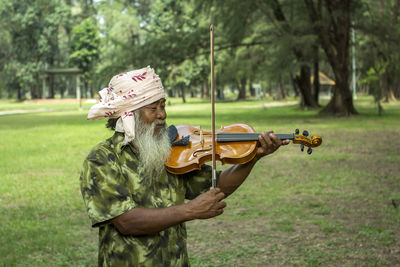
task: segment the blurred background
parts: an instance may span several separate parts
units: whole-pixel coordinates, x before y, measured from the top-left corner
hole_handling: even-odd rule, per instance
[[[351,98],[360,94],[373,96],[379,108],[381,101],[388,102],[400,98],[399,27],[400,0],[293,1],[281,0],[242,0],[218,1],[207,0],[185,1],[159,0],[67,0],[63,1],[47,0],[30,1],[12,0],[0,0],[0,98],[23,100],[77,98],[92,99],[100,89],[106,87],[112,75],[132,69],[151,65],[161,77],[170,97],[181,97],[184,103],[190,97],[209,98],[210,51],[209,36],[210,24],[215,24],[215,41],[216,87],[218,100],[260,99],[268,97],[278,100],[297,95],[302,107],[318,107],[320,98],[328,100],[321,113],[350,115],[357,113]]]

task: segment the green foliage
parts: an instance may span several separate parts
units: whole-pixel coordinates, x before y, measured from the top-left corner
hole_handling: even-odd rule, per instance
[[[382,82],[382,77],[386,72],[389,65],[388,62],[385,62],[381,60],[377,61],[375,66],[371,67],[364,78],[360,80],[360,84],[363,85],[367,85],[370,89],[370,91],[374,97],[374,100],[377,105],[379,115],[382,115],[383,109],[381,103],[383,95],[382,94],[381,84]]]
[[[359,51],[356,55],[360,62],[358,65],[363,77],[361,80],[364,84],[372,85],[369,88],[378,101],[382,101],[387,102],[400,97],[400,78],[400,64],[398,60],[400,45],[400,26],[399,13],[400,5],[398,1],[362,1],[355,15],[355,26],[358,31],[358,35],[356,40]]]
[[[19,1],[4,1],[0,2],[0,17],[1,25],[7,25],[7,28],[1,28],[7,38],[4,41],[6,50],[3,52],[6,57],[1,60],[2,69],[2,74],[5,78],[4,85],[8,87],[9,95],[14,96],[17,91],[19,99],[25,98],[25,93],[29,93],[31,98],[40,97],[41,92],[37,89],[41,83],[39,79],[46,63],[53,64],[64,60],[63,58],[55,56],[58,54],[58,33],[60,28],[69,26],[71,13],[70,11],[62,2],[53,0],[43,0],[41,1],[29,1],[29,3],[22,3]]]
[[[99,51],[100,41],[99,32],[95,22],[93,18],[88,18],[83,20],[81,24],[76,26],[72,29],[71,50],[70,61],[78,67],[83,70],[84,77],[86,80],[90,80],[94,65],[99,57]]]
[[[141,63],[134,55],[144,56],[137,47],[144,41],[144,34],[139,25],[139,17],[149,18],[143,13],[139,13],[143,9],[141,4],[137,9],[130,5],[126,5],[125,1],[104,1],[98,4],[98,12],[100,19],[98,24],[101,36],[100,51],[100,56],[96,70],[96,75],[95,77],[98,82],[96,87],[101,88],[110,81],[111,76],[134,68],[140,68],[150,64],[149,62]]]
[[[84,70],[85,85],[91,84],[92,90],[98,90],[107,84],[112,75],[127,70],[152,65],[160,75],[171,95],[206,94],[210,74],[209,49],[209,25],[215,24],[215,60],[216,88],[221,96],[225,92],[233,94],[251,89],[254,84],[260,84],[263,93],[279,94],[282,87],[289,92],[293,86],[292,78],[298,75],[301,66],[313,67],[313,60],[319,45],[305,3],[309,1],[272,0],[266,1],[228,1],[223,4],[214,0],[182,1],[140,0],[62,1],[49,0],[29,1],[24,4],[15,0],[10,1],[0,0],[0,46],[0,96],[20,97],[42,97],[41,86],[44,76],[40,71],[48,67],[70,67],[70,63]],[[362,88],[365,93],[381,91],[382,101],[388,101],[399,96],[400,66],[398,62],[399,37],[398,1],[352,0],[351,14],[356,30],[357,77],[368,80],[368,71],[382,63],[387,64],[379,79],[377,90],[369,90],[370,83],[364,83]],[[331,62],[322,52],[319,58],[321,71],[333,78]],[[323,26],[329,25],[327,2],[321,2],[322,19],[319,23]],[[323,93],[328,93],[328,88],[322,87]]]

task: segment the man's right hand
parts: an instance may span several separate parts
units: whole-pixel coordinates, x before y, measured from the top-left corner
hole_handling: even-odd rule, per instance
[[[226,203],[221,201],[226,195],[218,188],[211,188],[210,190],[200,195],[194,199],[186,203],[190,220],[195,219],[206,219],[214,217],[219,215],[223,213],[223,208],[226,208]]]

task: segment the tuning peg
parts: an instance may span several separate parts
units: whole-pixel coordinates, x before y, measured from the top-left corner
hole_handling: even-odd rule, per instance
[[[300,146],[302,153],[304,150],[304,145],[303,142]]]
[[[307,152],[309,155],[312,154],[312,148],[310,147],[309,146]]]
[[[299,129],[296,129],[295,132],[295,134],[299,134]]]
[[[304,130],[303,133],[303,135],[307,137],[309,134],[307,130]]]

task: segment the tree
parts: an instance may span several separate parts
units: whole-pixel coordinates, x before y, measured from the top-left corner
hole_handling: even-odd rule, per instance
[[[217,1],[204,0],[199,2],[203,4],[203,11],[211,5],[214,14],[212,18],[222,34],[222,38],[217,39],[223,45],[217,45],[217,51],[220,48],[230,50],[232,57],[229,61],[237,63],[235,72],[236,86],[239,90],[238,99],[246,98],[246,87],[254,82],[265,81],[267,77],[272,81],[279,84],[279,88],[283,89],[282,82],[283,77],[287,77],[294,72],[294,68],[300,68],[299,75],[295,76],[296,86],[300,88],[302,98],[301,105],[308,107],[315,107],[319,105],[312,93],[310,81],[313,46],[316,40],[315,34],[309,30],[309,23],[303,13],[293,11],[304,10],[304,5],[291,1],[280,1],[275,0],[263,1],[242,1],[238,0],[230,1],[222,5]]]
[[[145,32],[141,29],[139,17],[149,18],[145,14],[139,15],[138,13],[142,8],[141,1],[136,1],[114,0],[112,1],[102,1],[97,6],[99,22],[99,29],[102,37],[101,39],[99,63],[96,70],[96,82],[98,86],[107,84],[113,74],[119,73],[134,68],[140,68],[150,64],[143,59],[146,56],[139,48],[144,39]],[[143,4],[147,5],[150,1],[148,1]]]
[[[360,69],[363,78],[364,84],[368,84],[372,93],[380,99],[378,101],[388,102],[397,100],[400,96],[400,64],[398,60],[400,56],[399,49],[400,51],[400,27],[398,17],[400,5],[400,0],[388,1],[372,1],[368,0],[362,2],[361,8],[357,9],[355,24],[358,31],[358,45],[359,49],[358,57],[360,60]],[[365,82],[367,81],[374,81],[373,83]]]
[[[12,51],[11,36],[8,30],[7,29],[8,21],[0,17],[0,45],[1,49],[0,50],[0,98],[11,95],[10,88],[12,87],[8,87],[8,90],[5,90],[7,82],[9,79],[6,74],[5,67],[8,62],[8,58]],[[2,12],[3,4],[4,3],[0,2],[0,15]]]
[[[322,47],[326,55],[334,74],[336,83],[333,95],[329,103],[321,112],[329,114],[350,115],[359,113],[354,109],[352,94],[349,87],[349,51],[350,29],[351,24],[350,15],[352,11],[351,0],[318,0],[317,5],[315,5],[313,0],[304,0],[314,30],[320,41]]]
[[[90,18],[86,18],[81,24],[74,27],[72,31],[71,48],[72,52],[70,56],[71,62],[75,64],[79,68],[83,71],[83,75],[85,87],[85,92],[87,92],[92,75],[93,75],[94,65],[99,57],[99,51],[100,39],[98,30],[95,23],[94,19]],[[90,91],[92,98],[94,94],[92,87]]]
[[[300,92],[302,97],[301,102],[302,107],[318,107],[318,98],[313,96],[310,80],[311,74],[311,64],[310,60],[312,52],[315,48],[311,45],[315,43],[314,37],[310,36],[309,25],[304,21],[303,12],[298,12],[300,16],[293,14],[293,8],[302,10],[305,8],[300,5],[293,6],[293,2],[289,4],[289,12],[291,12],[290,21],[285,14],[281,4],[278,0],[272,0],[263,3],[266,8],[266,13],[271,8],[272,15],[267,18],[275,17],[274,18],[277,24],[276,29],[279,40],[284,38],[291,40],[288,42],[280,42],[280,45],[291,51],[300,67],[299,75],[296,75],[295,80],[296,85]]]
[[[12,94],[16,94],[18,99],[22,100],[28,92],[31,98],[38,98],[42,96],[41,87],[41,73],[46,63],[51,63],[57,61],[59,53],[58,34],[59,30],[65,26],[68,22],[70,14],[69,10],[62,2],[53,0],[42,0],[40,1],[28,1],[28,3],[23,3],[19,1],[4,1],[0,3],[0,15],[2,23],[7,24],[7,28],[9,44],[6,58],[2,62],[3,66],[1,71],[6,78],[5,85],[12,90]]]
[[[203,14],[196,12],[193,6],[193,2],[179,2],[170,0],[166,1],[157,0],[153,2],[151,18],[148,24],[144,25],[142,30],[146,32],[145,41],[135,50],[141,52],[134,55],[131,61],[150,62],[159,70],[158,72],[165,84],[174,85],[180,87],[180,93],[184,102],[185,91],[191,90],[191,86],[196,85],[201,86],[199,80],[206,80],[205,74],[208,69],[208,64],[204,64],[204,50],[209,56],[209,24],[203,18]],[[186,81],[178,83],[175,81]]]

